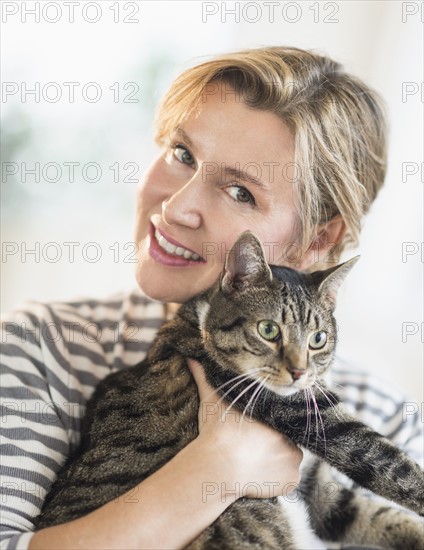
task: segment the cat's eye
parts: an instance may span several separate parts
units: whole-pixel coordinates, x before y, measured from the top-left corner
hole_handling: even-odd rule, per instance
[[[178,161],[184,164],[190,165],[194,164],[194,160],[192,156],[189,152],[184,146],[178,144],[174,146],[174,154]]]
[[[316,350],[321,349],[326,345],[327,341],[327,333],[323,331],[317,331],[312,334],[309,339],[309,347],[312,349]]]
[[[265,340],[272,341],[278,341],[281,337],[281,333],[279,325],[275,322],[270,320],[263,320],[258,322],[257,329],[259,333]]]

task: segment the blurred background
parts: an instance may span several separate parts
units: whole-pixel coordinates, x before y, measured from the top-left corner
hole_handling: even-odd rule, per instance
[[[152,137],[152,121],[156,105],[174,77],[185,68],[223,51],[266,45],[290,45],[327,53],[378,91],[386,101],[390,121],[389,170],[385,186],[366,221],[359,250],[348,250],[345,259],[360,252],[361,258],[341,292],[338,308],[340,331],[339,356],[359,369],[367,369],[410,394],[417,403],[423,403],[423,297],[422,293],[423,147],[422,2],[375,1],[319,2],[214,2],[157,0],[136,2],[112,1],[70,3],[56,2],[2,2],[2,92],[1,115],[2,186],[1,221],[2,252],[1,271],[1,308],[4,312],[28,300],[63,300],[86,296],[103,297],[135,286],[132,242],[137,181],[157,153]]]

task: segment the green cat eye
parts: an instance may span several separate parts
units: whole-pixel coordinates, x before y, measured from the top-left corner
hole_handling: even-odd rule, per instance
[[[265,340],[272,341],[276,341],[280,339],[281,335],[280,327],[276,322],[269,320],[263,320],[258,323],[257,328],[259,333]]]
[[[321,349],[324,347],[327,341],[327,333],[323,331],[317,331],[310,336],[309,341],[309,347],[314,350]]]

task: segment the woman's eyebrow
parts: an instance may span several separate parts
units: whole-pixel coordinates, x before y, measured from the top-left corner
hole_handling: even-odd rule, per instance
[[[193,142],[186,132],[185,132],[183,128],[179,127],[177,127],[175,131],[176,131],[176,133],[180,135],[180,136],[189,146],[192,151],[192,152],[196,154],[196,148]]]
[[[259,187],[263,190],[268,191],[268,187],[258,178],[237,167],[227,166],[223,166],[222,162],[221,167],[224,173],[237,181],[243,181],[248,182]]]

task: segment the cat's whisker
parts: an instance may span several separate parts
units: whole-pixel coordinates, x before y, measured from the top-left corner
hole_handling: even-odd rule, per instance
[[[250,417],[250,422],[252,419],[253,411],[258,399],[260,396],[266,382],[270,376],[271,375],[267,375],[260,383],[258,387],[259,388],[256,388],[248,402],[243,412],[242,419],[243,419],[246,413],[251,402],[253,401],[251,408]]]
[[[218,402],[219,404],[224,399],[226,395],[231,392],[232,389],[244,381],[248,379],[251,375],[255,374],[261,370],[263,370],[263,368],[259,368],[248,372],[249,373],[244,373],[236,376],[232,378],[223,384],[218,387],[214,389],[214,391],[207,395],[205,398],[206,399],[210,396],[214,395],[214,393],[219,391],[221,389],[239,379],[241,379],[238,383],[233,386],[225,393],[221,397]]]
[[[254,380],[251,384],[246,387],[230,404],[225,410],[223,414],[221,416],[221,421],[223,417],[224,416],[230,411],[232,407],[248,390],[259,382],[259,380]]]
[[[308,387],[308,400],[311,408],[310,409],[309,425],[310,425],[309,429],[308,438],[308,445],[309,443],[310,437],[313,430],[313,418],[315,418],[315,423],[316,421],[316,417],[315,406],[313,410],[311,406],[312,398],[312,389]]]
[[[254,408],[258,399],[261,395],[263,395],[263,399],[264,405],[268,396],[273,394],[272,390],[269,389],[265,384],[268,379],[268,377],[265,378],[264,384],[255,401],[252,406],[252,412]]]
[[[336,407],[337,403],[329,397],[324,388],[317,383],[314,384],[317,388],[323,395],[327,400],[329,403],[331,408],[333,409],[336,416],[338,420],[343,421],[342,417],[338,414],[338,408]]]
[[[266,367],[260,367],[245,373],[243,373],[232,378],[226,382],[216,388],[215,391],[218,391],[229,384],[238,379],[245,377],[249,377],[249,376],[258,372],[262,370]]]
[[[316,445],[318,444],[319,434],[319,425],[320,423],[321,427],[323,436],[324,444],[324,454],[326,454],[326,441],[324,424],[319,409],[316,399],[312,391],[311,390],[311,395],[315,410],[316,418],[316,426],[317,436]],[[319,419],[319,424],[317,423]]]
[[[265,392],[264,401],[265,403],[267,396],[268,398],[268,394],[272,394],[271,390],[269,388],[265,387]]]
[[[331,381],[331,385],[337,386],[342,389],[344,390],[345,388],[346,387],[342,385],[337,383],[332,380]]]
[[[307,412],[307,421],[305,434],[303,440],[304,441],[307,435],[306,448],[310,447],[309,446],[310,435],[311,427],[311,415],[312,413],[310,401],[310,388],[305,388],[304,391],[305,398],[306,402]]]
[[[258,399],[264,390],[265,390],[265,397],[266,399],[266,395],[269,390],[265,387],[266,382],[270,376],[269,374],[263,381],[261,385],[261,389],[260,389],[256,398],[253,404],[252,405],[252,410],[250,415],[250,419],[252,419],[254,408],[258,400]]]
[[[309,408],[307,393],[307,388],[304,388],[303,391],[305,398],[307,414],[307,421],[306,430],[304,436],[302,440],[302,445],[304,441],[308,430]]]
[[[315,429],[316,434],[315,439],[315,451],[317,450],[319,435],[319,428],[317,416],[317,405],[313,395],[312,390],[313,389],[309,388],[309,394],[312,402],[314,406]]]
[[[322,385],[316,381],[315,384],[315,386],[319,388],[323,394],[331,404],[336,404],[337,402],[330,396],[327,393]]]
[[[331,380],[331,385],[333,386],[337,386],[343,390],[345,389],[345,386],[340,385],[342,384],[337,384],[337,382],[333,382],[333,380]]]
[[[244,382],[246,382],[251,377],[248,375],[244,375],[243,378],[234,384],[221,396],[217,402],[217,404],[218,404],[222,403],[225,399],[225,397],[229,394],[238,386]]]
[[[251,397],[250,397],[248,402],[244,408],[242,415],[242,419],[241,420],[243,421],[250,404],[254,399],[256,395],[260,390],[263,383],[263,381],[258,380],[258,386],[253,392]]]

